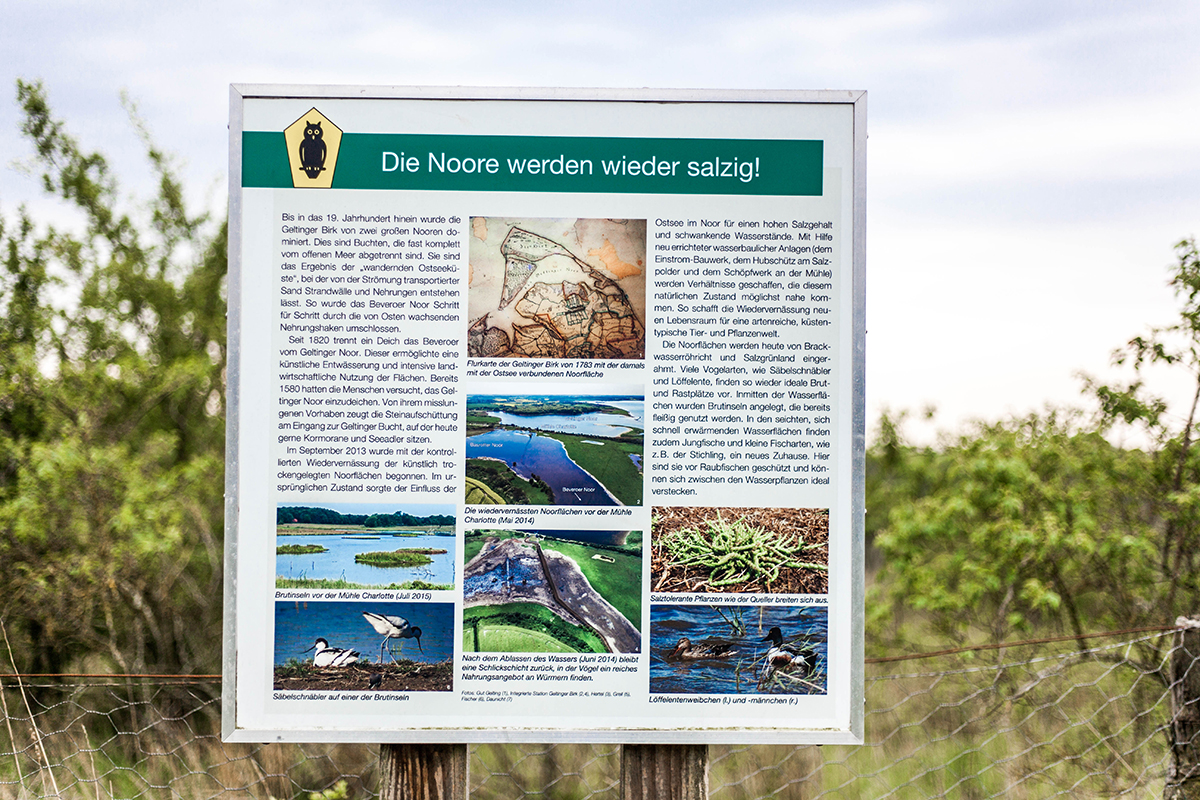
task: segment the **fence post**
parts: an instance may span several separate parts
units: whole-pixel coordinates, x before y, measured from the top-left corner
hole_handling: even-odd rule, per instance
[[[1200,620],[1180,617],[1176,620],[1175,646],[1172,653],[1170,670],[1172,723],[1172,751],[1164,795],[1165,800],[1200,800]]]
[[[707,800],[708,786],[708,758],[707,745],[623,745],[621,769],[621,800]]]
[[[467,744],[380,744],[380,800],[467,800]]]

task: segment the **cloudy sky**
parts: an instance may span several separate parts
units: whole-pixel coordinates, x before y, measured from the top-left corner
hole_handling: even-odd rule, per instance
[[[224,204],[229,83],[855,89],[868,90],[868,410],[937,407],[936,427],[1079,400],[1079,371],[1109,376],[1109,352],[1149,324],[1169,322],[1175,305],[1165,280],[1174,242],[1200,229],[1200,3],[998,0],[990,3],[847,0],[839,3],[551,3],[257,2],[174,4],[128,1],[43,0],[7,6],[0,34],[0,77],[44,80],[55,108],[79,140],[108,154],[130,193],[148,194],[147,174],[118,96],[127,90],[161,145],[178,154],[194,200],[218,208]],[[0,173],[0,213],[24,201],[47,219],[58,213],[37,196],[35,183],[8,164],[29,156],[28,144],[17,141],[18,114],[12,100],[0,104],[0,129],[10,142]],[[1161,387],[1179,407],[1190,401],[1190,390],[1167,381]],[[909,432],[925,438],[933,428],[914,424]]]

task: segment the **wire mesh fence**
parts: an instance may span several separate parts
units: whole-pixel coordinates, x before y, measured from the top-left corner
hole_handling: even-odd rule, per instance
[[[709,753],[710,797],[714,800],[777,798],[1010,798],[1163,796],[1171,759],[1171,633],[1155,633],[1092,646],[1022,654],[1011,649],[868,666],[864,746],[710,746]],[[277,798],[370,798],[378,794],[379,747],[371,745],[224,744],[219,737],[219,684],[217,680],[57,678],[17,679],[0,674],[0,798]],[[582,800],[620,797],[620,745],[480,745],[471,747],[469,795],[473,798],[536,798]]]

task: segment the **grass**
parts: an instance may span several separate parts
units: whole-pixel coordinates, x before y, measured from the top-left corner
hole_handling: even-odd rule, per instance
[[[453,526],[427,526],[407,527],[401,526],[372,528],[361,525],[331,524],[290,523],[276,526],[277,536],[318,535],[331,535],[335,534],[356,535],[418,536],[453,536],[455,531]]]
[[[464,646],[469,642],[467,628],[474,628],[474,643],[489,648],[483,652],[551,652],[542,650],[530,651],[491,650],[497,644],[487,635],[487,631],[494,628],[515,628],[527,631],[531,634],[524,642],[540,641],[540,637],[548,637],[567,649],[558,652],[607,653],[602,641],[589,629],[566,622],[548,609],[535,603],[507,603],[466,608],[463,613],[464,635]]]
[[[623,505],[638,506],[642,504],[643,492],[643,476],[631,459],[630,454],[642,456],[643,446],[639,435],[637,440],[609,439],[553,432],[541,433],[562,442],[570,459],[589,473],[616,497]]]
[[[446,549],[426,548],[401,548],[394,551],[377,551],[355,554],[355,562],[380,567],[414,567],[432,563],[431,554],[446,554]]]
[[[527,481],[508,467],[505,463],[489,459],[473,459],[466,461],[466,477],[468,481],[466,489],[469,497],[472,492],[472,482],[484,498],[484,502],[493,496],[500,498],[502,502],[489,504],[522,505],[545,505],[552,504],[553,498],[548,486],[541,482]]]
[[[278,589],[371,589],[406,590],[449,590],[454,588],[454,584],[435,584],[420,580],[414,580],[401,583],[391,583],[385,586],[374,584],[369,585],[337,579],[288,578],[277,576],[275,584]]]
[[[500,534],[506,532],[492,531],[467,531],[464,535],[464,545],[463,549],[464,557],[464,564],[468,563],[481,551],[486,540],[490,536],[494,536],[498,538],[507,538]]]
[[[328,548],[318,545],[313,544],[303,545],[287,544],[289,545],[281,545],[277,547],[277,555],[291,555],[314,554],[328,552]]]
[[[335,524],[323,524],[292,523],[283,525],[277,525],[276,532],[278,536],[305,535],[328,535],[340,533],[352,534],[362,532],[366,530],[363,526],[351,526]]]
[[[478,630],[477,652],[500,652],[569,653],[574,652],[571,648],[548,634],[514,626],[481,626]]]
[[[1168,697],[1154,678],[1100,659],[1066,667],[1066,657],[1029,661],[1048,652],[1021,648],[996,658],[954,656],[900,664],[867,664],[865,746],[773,746],[709,745],[710,800],[889,797],[898,800],[1075,797],[1163,797],[1168,751],[1162,731],[1171,721]],[[355,799],[379,794],[378,744],[223,744],[219,737],[219,684],[216,680],[179,690],[159,684],[93,686],[62,684],[40,686],[35,725],[28,719],[21,692],[6,681],[3,691],[11,725],[0,725],[0,796],[13,798],[53,796],[51,775],[65,798],[147,798],[165,796],[185,800],[248,797],[305,798],[347,779]],[[470,798],[488,800],[523,796],[604,800],[619,796],[620,756],[619,745],[479,745],[471,746]],[[1124,650],[1114,648],[1101,655],[1119,659]],[[938,649],[945,641],[928,639],[926,649]]]
[[[140,684],[91,687],[74,683],[45,688],[47,706],[37,709],[34,723],[24,718],[22,694],[6,687],[3,706],[12,715],[7,725],[0,724],[0,796],[11,798],[53,797],[92,800],[169,797],[184,800],[244,797],[306,798],[347,779],[354,797],[367,796],[377,783],[378,747],[286,745],[233,744],[220,742],[220,683],[193,686],[184,691]],[[318,750],[326,750],[337,758],[323,758]]]
[[[594,589],[613,605],[636,628],[641,631],[642,561],[640,553],[636,555],[613,550],[592,548],[584,544],[556,539],[543,539],[541,543],[543,550],[554,550],[574,560]],[[602,554],[615,560],[610,564],[591,559],[594,554]]]
[[[1092,660],[1073,662],[1053,647],[1007,649],[1002,655],[968,654],[901,663],[866,665],[866,745],[821,747],[710,745],[710,799],[890,797],[898,800],[1071,797],[1161,797],[1169,752],[1162,732],[1170,723],[1169,698],[1155,676],[1131,670],[1120,639]],[[133,685],[97,680],[95,685],[44,683],[37,688],[36,725],[27,718],[22,693],[5,680],[3,692],[12,726],[0,725],[0,796],[47,797],[52,774],[65,797],[98,798],[171,796],[180,800],[241,796],[303,798],[348,778],[355,798],[378,794],[378,745],[231,744],[219,741],[219,683],[212,681],[177,689],[159,681]],[[619,745],[482,745],[471,747],[471,798],[482,800],[520,796],[616,798],[620,766]],[[914,632],[910,646],[933,651],[952,644],[926,629]],[[881,632],[868,632],[877,649],[869,655],[886,655]],[[1029,637],[1055,634],[1055,630],[1034,630]],[[47,757],[42,760],[37,739],[42,739]]]
[[[469,505],[505,505],[505,499],[484,483],[471,477],[465,477],[465,503]]]
[[[464,532],[464,564],[468,563],[482,550],[483,546],[488,538],[494,538],[498,540],[504,540],[514,538],[524,538],[528,535],[526,532],[501,529],[477,529]]]

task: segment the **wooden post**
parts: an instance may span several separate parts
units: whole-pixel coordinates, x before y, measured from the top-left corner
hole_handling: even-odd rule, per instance
[[[380,800],[467,800],[468,757],[467,744],[380,744]]]
[[[708,745],[624,745],[622,749],[621,800],[707,800],[708,788]]]
[[[1171,657],[1170,668],[1172,721],[1171,726],[1172,740],[1171,757],[1164,794],[1165,800],[1200,800],[1200,620],[1181,617],[1176,620],[1175,647]]]

